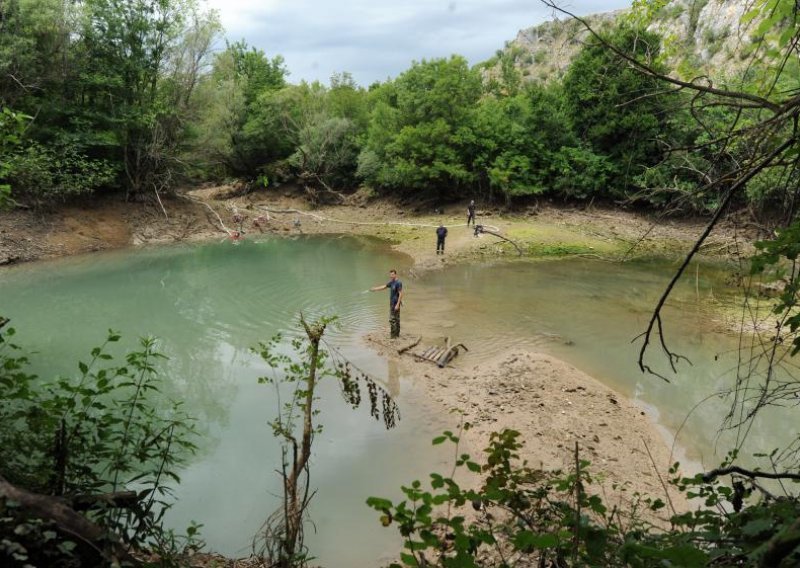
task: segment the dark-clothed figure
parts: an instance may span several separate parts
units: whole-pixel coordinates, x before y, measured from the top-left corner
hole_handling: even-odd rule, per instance
[[[470,226],[470,220],[474,226],[475,222],[475,204],[474,200],[471,200],[467,208],[467,226]]]
[[[393,269],[389,271],[390,281],[384,285],[377,286],[369,289],[372,291],[378,291],[389,288],[390,292],[390,313],[389,317],[390,327],[390,335],[392,339],[399,338],[400,332],[400,308],[402,303],[403,293],[403,287],[402,282],[398,279],[396,270]]]
[[[447,228],[441,224],[436,230],[437,240],[437,245],[436,250],[437,254],[444,254],[445,239],[448,232]]]

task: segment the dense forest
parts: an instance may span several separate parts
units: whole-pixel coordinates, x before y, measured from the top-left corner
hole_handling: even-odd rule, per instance
[[[0,9],[0,99],[4,134],[0,150],[0,178],[17,203],[47,205],[82,195],[124,191],[129,199],[152,199],[183,184],[239,178],[260,186],[290,181],[302,184],[312,199],[337,198],[362,186],[384,194],[444,199],[477,197],[508,202],[540,197],[632,203],[684,212],[714,211],[726,187],[705,188],[708,181],[753,158],[754,147],[745,137],[729,142],[724,133],[731,124],[744,131],[761,120],[764,108],[699,102],[692,89],[667,88],[607,48],[607,42],[657,73],[669,73],[658,34],[646,30],[640,17],[622,16],[606,27],[603,41],[589,37],[562,78],[546,82],[527,81],[513,61],[520,54],[499,52],[491,61],[471,67],[463,57],[417,61],[395,79],[363,87],[345,72],[332,76],[329,85],[287,82],[289,73],[280,54],[272,57],[242,41],[223,44],[221,27],[214,12],[205,12],[192,0],[157,1],[95,0],[72,4],[53,0],[9,0]],[[757,211],[786,206],[787,189],[796,180],[782,171],[768,169],[752,179],[736,201]],[[796,60],[790,60],[773,86],[761,60],[730,77],[714,77],[714,84],[754,92],[767,88],[779,93],[789,88]]]

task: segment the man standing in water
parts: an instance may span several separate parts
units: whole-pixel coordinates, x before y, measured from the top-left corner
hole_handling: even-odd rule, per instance
[[[403,286],[401,281],[397,279],[397,271],[393,269],[389,271],[390,281],[386,284],[370,288],[370,291],[378,291],[389,288],[390,292],[390,315],[389,319],[391,332],[390,335],[392,339],[399,338],[400,332],[400,309],[403,296]]]
[[[471,220],[473,225],[475,225],[475,204],[474,200],[471,200],[467,208],[467,226],[469,227]]]
[[[441,223],[440,226],[436,229],[437,241],[437,246],[436,251],[437,255],[440,254],[444,254],[444,250],[445,240],[448,232],[446,227]]]

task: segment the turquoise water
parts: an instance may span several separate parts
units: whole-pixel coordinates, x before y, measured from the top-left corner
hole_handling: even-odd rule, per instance
[[[658,261],[619,264],[580,259],[533,263],[518,262],[462,266],[425,275],[416,295],[407,291],[406,322],[426,335],[455,336],[472,350],[459,362],[465,366],[510,348],[529,348],[550,353],[642,403],[670,433],[678,432],[677,445],[687,451],[690,459],[708,468],[716,467],[738,435],[735,431],[720,432],[721,421],[730,409],[730,399],[714,395],[732,387],[739,354],[746,358],[755,338],[740,338],[737,333],[721,331],[716,312],[723,306],[742,301],[725,282],[725,272],[721,267],[693,265],[673,292],[664,312],[665,339],[670,349],[691,361],[680,361],[674,374],[660,348],[658,337],[653,337],[647,358],[648,364],[670,382],[640,372],[637,362],[642,341],[633,340],[646,328],[658,299],[677,268],[677,264]],[[758,418],[746,435],[742,455],[765,452],[786,444],[799,434],[792,408],[772,408]],[[786,367],[775,378],[788,377]],[[423,313],[414,314],[414,306],[422,306]]]
[[[161,348],[170,358],[165,367],[168,393],[184,401],[187,411],[198,418],[201,450],[184,472],[168,522],[180,530],[193,519],[204,523],[202,533],[211,549],[230,555],[247,555],[253,536],[278,503],[277,447],[267,423],[277,411],[275,391],[256,382],[266,369],[249,348],[279,332],[296,333],[297,315],[339,314],[342,325],[327,337],[350,359],[376,376],[398,400],[403,417],[398,428],[388,432],[363,409],[354,411],[344,404],[334,383],[323,383],[321,421],[326,427],[316,441],[311,484],[318,490],[311,514],[317,530],[307,527],[307,542],[321,565],[331,567],[374,566],[396,553],[400,545],[394,530],[382,528],[364,501],[370,494],[398,498],[400,485],[433,471],[446,471],[447,457],[436,456],[428,440],[452,424],[452,418],[429,412],[423,391],[362,345],[360,337],[367,332],[386,329],[387,294],[365,294],[368,287],[385,282],[388,268],[407,269],[407,259],[369,241],[352,238],[323,237],[174,247],[91,255],[0,270],[0,312],[11,318],[25,347],[48,354],[35,368],[42,375],[73,372],[78,359],[102,341],[109,326],[121,331],[130,347],[138,334],[161,336]],[[692,458],[709,468],[718,464],[730,434],[718,438],[718,427],[730,405],[713,393],[728,386],[739,350],[738,336],[720,332],[709,317],[717,302],[733,300],[718,269],[702,266],[678,287],[664,316],[670,347],[692,360],[666,381],[640,373],[636,364],[639,344],[630,341],[644,329],[652,309],[676,266],[662,262],[615,264],[584,260],[562,260],[538,263],[505,263],[454,267],[413,279],[405,277],[404,332],[427,337],[449,336],[471,348],[455,362],[466,369],[509,348],[530,348],[552,353],[648,406],[661,424],[673,433],[682,427],[678,440]],[[759,421],[749,433],[750,450],[768,451],[797,433],[789,409]],[[654,349],[652,362],[661,372],[668,370]],[[706,397],[711,397],[684,423],[687,413]]]
[[[279,451],[267,422],[277,414],[276,394],[271,386],[257,384],[257,378],[267,373],[264,363],[248,349],[278,332],[296,333],[298,314],[302,311],[308,316],[338,314],[341,326],[326,337],[351,360],[374,375],[395,395],[403,415],[398,427],[390,432],[370,417],[366,408],[355,411],[343,403],[337,384],[322,382],[320,419],[325,428],[315,441],[311,484],[319,491],[312,503],[312,517],[318,532],[307,527],[307,543],[322,565],[334,567],[377,565],[378,559],[397,552],[401,546],[395,531],[381,527],[376,514],[364,504],[369,495],[400,497],[400,485],[443,468],[429,441],[443,429],[445,423],[428,417],[414,388],[359,342],[361,334],[384,327],[388,302],[386,294],[364,294],[367,288],[386,281],[388,267],[402,267],[406,259],[389,254],[367,241],[348,238],[304,238],[299,239],[173,247],[86,256],[22,266],[0,272],[0,312],[11,318],[19,341],[28,349],[48,354],[45,359],[37,358],[34,370],[43,376],[75,372],[77,361],[102,341],[109,326],[122,332],[127,347],[132,347],[137,336],[147,334],[161,337],[161,350],[170,357],[165,364],[166,392],[184,402],[187,412],[198,419],[200,452],[184,472],[176,492],[177,504],[168,514],[168,523],[182,530],[194,519],[203,523],[202,535],[213,550],[230,555],[248,555],[253,537],[277,505]],[[353,538],[344,547],[339,539],[344,531]]]

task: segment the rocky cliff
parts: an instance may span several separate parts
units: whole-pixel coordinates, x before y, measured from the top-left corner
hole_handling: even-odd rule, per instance
[[[741,16],[752,8],[753,0],[672,0],[654,14],[648,29],[659,33],[663,39],[663,47],[667,63],[678,75],[693,76],[702,73],[718,76],[737,72],[745,64],[747,49],[753,39],[751,35],[755,22],[745,25],[740,24]],[[483,66],[490,75],[499,69],[502,60],[511,60],[527,81],[547,82],[561,77],[590,34],[581,23],[564,16],[564,18],[521,30],[518,35]],[[595,30],[608,29],[617,19],[630,15],[627,10],[591,15],[586,19]]]

